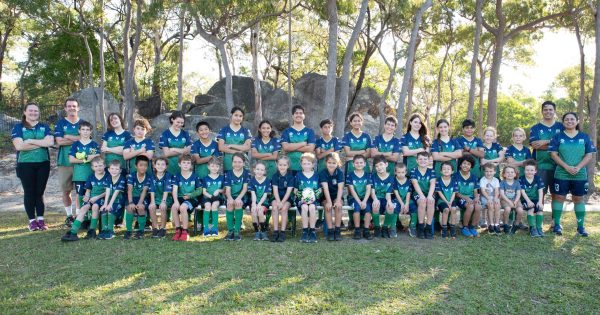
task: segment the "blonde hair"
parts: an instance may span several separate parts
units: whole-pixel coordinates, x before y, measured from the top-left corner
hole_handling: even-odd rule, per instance
[[[515,127],[512,132],[511,136],[514,136],[515,132],[519,132],[519,131],[523,133],[523,135],[526,135],[525,130],[523,128],[519,127]]]
[[[489,131],[490,131],[494,134],[493,135],[495,139],[497,136],[497,132],[496,128],[492,127],[493,126],[489,126],[485,128],[483,133],[484,135]]]
[[[304,152],[301,157],[301,161],[305,159],[312,163],[314,163],[315,159],[316,159],[314,154],[309,152]]]

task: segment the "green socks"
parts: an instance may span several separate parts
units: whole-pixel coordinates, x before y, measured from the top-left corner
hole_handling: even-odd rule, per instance
[[[133,230],[133,220],[134,216],[133,213],[125,212],[125,221],[126,229],[129,233],[130,232]]]
[[[410,216],[410,227],[412,228],[416,228],[416,225],[418,221],[418,217],[417,213],[411,213]]]
[[[576,216],[578,229],[579,228],[582,228],[584,225],[585,213],[585,203],[583,202],[579,202],[574,204],[574,211]]]
[[[527,215],[527,220],[529,227],[535,227],[535,223],[536,219],[535,220],[534,215]]]
[[[114,232],[114,228],[116,217],[111,213],[109,213],[108,216],[108,230],[112,232]]]
[[[560,222],[563,210],[563,202],[555,201],[553,199],[552,204],[552,215],[554,220],[554,224],[556,225],[560,225]]]
[[[71,230],[71,234],[77,234],[78,230],[79,230],[82,223],[81,221],[77,220],[75,220],[72,225]]]
[[[325,210],[319,209],[318,212],[318,218],[319,220],[323,220],[324,216],[323,217],[324,211]]]
[[[101,218],[102,226],[101,230],[104,231],[108,231],[109,229],[109,214],[106,212],[102,213],[101,214]]]
[[[399,214],[393,213],[391,218],[389,227],[395,229],[396,227],[396,223],[398,220],[398,218]]]
[[[229,231],[233,231],[234,229],[234,212],[232,211],[226,210],[226,214],[227,230]]]
[[[353,222],[353,218],[354,210],[348,210],[348,214],[349,220]]]
[[[144,232],[146,224],[147,218],[147,216],[145,215],[141,215],[139,216],[138,217],[138,229],[140,232]]]
[[[373,213],[372,216],[373,223],[374,227],[378,227],[382,226],[380,224],[380,214],[376,213],[378,214]]]
[[[393,214],[386,213],[384,217],[384,224],[382,224],[386,227],[391,227],[393,223]]]
[[[215,229],[218,228],[218,210],[215,210],[211,211],[212,218],[212,222],[213,226]]]
[[[536,226],[536,228],[541,230],[542,229],[543,221],[543,215],[541,214],[539,214],[535,216]]]
[[[203,213],[203,225],[206,229],[209,225],[210,211],[204,210]]]
[[[235,231],[236,233],[240,233],[242,223],[243,215],[243,209],[236,209],[235,211],[234,209],[235,223]]]

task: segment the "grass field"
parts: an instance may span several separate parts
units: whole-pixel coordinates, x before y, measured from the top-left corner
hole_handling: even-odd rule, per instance
[[[27,313],[208,313],[480,313],[568,313],[589,314],[600,313],[600,213],[589,213],[587,219],[591,238],[575,237],[574,217],[572,211],[564,216],[565,235],[561,237],[548,236],[543,239],[532,239],[524,233],[510,237],[482,235],[480,239],[437,240],[431,241],[411,239],[404,235],[394,240],[354,241],[348,237],[342,242],[329,243],[322,239],[316,244],[301,244],[296,237],[284,243],[254,242],[247,233],[241,243],[195,237],[188,243],[151,239],[125,241],[120,238],[109,241],[82,241],[66,244],[60,242],[62,216],[54,213],[47,217],[52,229],[46,232],[27,232],[25,227],[26,216],[21,213],[1,213],[0,221],[0,314]]]

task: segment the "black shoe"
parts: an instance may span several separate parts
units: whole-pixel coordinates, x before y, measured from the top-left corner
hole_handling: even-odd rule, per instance
[[[350,218],[348,224],[347,228],[349,231],[354,229],[355,228],[354,223],[352,218]]]
[[[233,240],[236,241],[241,241],[242,239],[241,234],[239,232],[237,233],[234,232]]]
[[[279,232],[277,242],[285,242],[286,236],[286,231],[282,230],[280,231]]]
[[[134,230],[138,230],[139,228],[139,224],[137,220],[134,222],[133,228]]]
[[[160,238],[164,238],[166,235],[166,230],[164,228],[160,228],[157,233],[157,237]]]
[[[442,225],[441,230],[441,235],[442,239],[448,238],[448,227],[446,225]]]
[[[343,221],[342,220],[340,227],[342,229],[346,229],[346,227]]]
[[[89,229],[90,223],[90,221],[88,220],[84,220],[81,224],[80,228],[81,230],[85,230]]]
[[[144,231],[139,231],[139,230],[135,232],[134,239],[138,240],[143,239],[144,235]]]
[[[124,235],[124,239],[127,240],[131,239],[132,236],[132,232],[130,231],[126,231]]]
[[[271,242],[278,242],[279,236],[279,231],[275,230],[276,231],[273,231],[271,239]]]
[[[363,237],[361,237],[361,233],[360,229],[356,228],[355,230],[354,228],[354,232],[353,239],[358,240],[359,240]]]
[[[430,225],[426,225],[425,228],[425,238],[431,240],[435,239],[434,238],[434,234],[432,230],[432,226]]]
[[[373,237],[370,233],[369,228],[363,228],[363,237],[368,240],[372,240],[373,238]]]
[[[78,241],[79,239],[77,235],[78,234],[72,234],[71,231],[67,231],[63,237],[61,237],[61,241],[65,242]]]
[[[301,238],[300,242],[301,241],[303,243],[307,243],[309,239],[309,233],[308,229],[303,229],[302,235]]]
[[[509,234],[510,232],[510,228],[508,224],[504,224],[503,227],[503,231],[505,234]]]
[[[89,229],[86,236],[83,238],[87,240],[96,239],[97,236],[96,231],[95,229]]]
[[[381,229],[381,227],[374,227],[374,237],[377,238],[382,236]]]
[[[494,235],[495,233],[494,227],[492,225],[488,225],[487,228],[489,236],[490,235]]]
[[[510,231],[510,234],[514,234],[519,230],[519,226],[514,224],[513,225]]]
[[[65,221],[64,225],[69,228],[71,228],[74,221],[74,220],[73,216],[67,216],[65,220]]]
[[[152,229],[152,236],[150,237],[154,238],[158,238],[158,235],[159,229]]]
[[[342,241],[343,238],[341,234],[341,227],[337,227],[335,228],[334,237],[335,241]]]
[[[326,241],[335,241],[335,229],[329,229],[327,235],[326,239],[328,240]]]
[[[233,241],[234,237],[234,233],[233,231],[229,231],[225,238],[223,239],[226,241]]]
[[[496,235],[500,235],[502,233],[500,228],[499,225],[494,225],[494,231]]]
[[[311,231],[309,233],[309,238],[308,242],[311,243],[317,243],[317,238],[315,229],[311,229]]]
[[[421,239],[425,239],[425,234],[424,224],[417,224],[417,238]]]
[[[323,224],[323,220],[322,219],[318,219],[316,222],[315,227],[316,229],[320,229],[321,228]]]
[[[450,237],[454,239],[457,236],[456,227],[455,225],[450,225]]]
[[[389,228],[386,226],[385,226],[381,228],[381,238],[390,238]]]

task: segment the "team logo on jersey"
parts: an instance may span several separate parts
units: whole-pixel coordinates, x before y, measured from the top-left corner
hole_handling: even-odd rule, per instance
[[[578,143],[579,141],[579,144],[585,144],[585,143],[584,139],[579,139]]]

